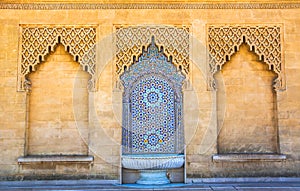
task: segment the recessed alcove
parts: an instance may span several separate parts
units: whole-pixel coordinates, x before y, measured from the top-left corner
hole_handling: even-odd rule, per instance
[[[182,103],[183,98],[182,91],[183,82],[185,78],[183,74],[178,70],[163,52],[163,49],[159,50],[156,44],[153,36],[150,44],[143,51],[137,62],[124,72],[120,77],[124,87],[123,100],[122,127],[122,176],[123,178],[122,183],[152,184],[167,184],[173,181],[178,181],[183,182],[184,166],[185,157],[184,152],[184,129],[182,121],[183,116]],[[169,177],[177,177],[171,179]]]
[[[249,45],[242,44],[239,49],[222,68],[223,69],[215,74],[215,78],[217,82],[217,105],[218,127],[218,154],[247,154],[251,153],[268,154],[276,154],[280,152],[278,148],[278,142],[276,94],[272,87],[273,81],[276,77],[276,74],[268,69],[268,65],[260,61],[257,55],[251,51]],[[245,161],[247,158],[251,161],[251,157],[245,157]],[[262,156],[257,154],[257,157]]]
[[[57,44],[53,52],[48,55],[43,63],[39,64],[29,76],[32,86],[27,100],[28,116],[26,135],[26,142],[25,157],[18,157],[18,164],[46,163],[49,162],[62,163],[89,163],[93,162],[93,156],[88,156],[88,147],[87,143],[88,137],[88,91],[87,86],[90,76],[87,72],[83,71],[81,67],[65,49],[62,44]]]

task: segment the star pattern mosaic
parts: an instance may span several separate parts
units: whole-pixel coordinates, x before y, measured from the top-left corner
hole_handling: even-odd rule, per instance
[[[132,103],[132,129],[133,133],[132,138],[132,142],[133,152],[142,152],[169,153],[174,152],[174,133],[175,129],[174,92],[173,88],[171,87],[165,79],[160,78],[156,76],[150,76],[143,79],[134,87],[131,97]]]
[[[184,139],[182,117],[182,86],[185,76],[172,64],[171,59],[166,56],[163,52],[163,48],[159,49],[152,36],[152,42],[143,52],[135,63],[131,65],[129,69],[124,72],[120,77],[124,87],[123,102],[122,125],[122,150],[123,154],[142,154],[165,153],[182,153],[184,148]]]

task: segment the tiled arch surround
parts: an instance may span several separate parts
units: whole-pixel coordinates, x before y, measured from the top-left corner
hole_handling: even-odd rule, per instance
[[[188,26],[173,26],[161,25],[155,26],[116,26],[116,68],[115,73],[117,84],[120,78],[122,79],[124,88],[123,96],[123,115],[122,117],[124,129],[130,129],[133,127],[126,126],[127,122],[131,121],[126,108],[129,108],[128,98],[131,92],[131,83],[136,83],[135,80],[139,79],[143,76],[152,75],[155,77],[161,73],[163,73],[163,77],[167,79],[168,83],[174,83],[174,89],[176,95],[174,100],[165,100],[168,102],[173,102],[176,111],[174,115],[176,123],[175,138],[174,145],[170,146],[172,143],[172,136],[170,133],[170,141],[166,141],[168,149],[154,149],[157,153],[184,152],[183,145],[184,139],[182,117],[181,119],[182,107],[182,83],[184,79],[183,74],[188,76],[190,69],[189,59],[190,43],[190,30]],[[137,171],[122,168],[122,183],[134,183],[138,175]],[[185,172],[184,167],[169,172],[173,178],[171,181],[184,182]],[[131,146],[126,144],[122,147],[125,154],[134,149],[129,147]],[[126,142],[129,133],[123,130],[123,143]],[[146,61],[150,55],[154,57],[149,59],[156,60],[157,63],[151,66],[151,61]],[[168,134],[166,129],[158,133]],[[138,151],[142,153],[147,152],[152,153],[148,151]],[[136,133],[139,131],[133,130],[131,131]],[[180,70],[182,74],[176,72]],[[160,118],[156,119],[161,123],[163,122],[158,120]],[[158,127],[152,128],[152,131]]]

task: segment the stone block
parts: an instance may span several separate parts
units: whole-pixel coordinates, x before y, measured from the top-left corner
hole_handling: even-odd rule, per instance
[[[57,173],[70,174],[76,174],[77,172],[77,165],[75,164],[71,165],[61,164],[56,164],[55,166],[55,170]]]

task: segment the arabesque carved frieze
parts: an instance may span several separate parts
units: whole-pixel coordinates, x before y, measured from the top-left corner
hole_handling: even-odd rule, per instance
[[[211,89],[216,89],[215,81],[213,75],[219,70],[221,70],[222,66],[229,60],[234,53],[238,51],[241,44],[244,43],[248,44],[250,46],[250,50],[254,52],[258,55],[260,60],[264,62],[269,66],[269,70],[273,71],[277,74],[277,78],[274,81],[274,88],[276,91],[285,89],[284,68],[283,62],[282,43],[282,29],[281,25],[261,25],[253,26],[249,25],[245,26],[239,25],[208,25],[208,41],[209,63],[209,75],[208,73],[209,87]]]
[[[87,10],[94,9],[300,9],[300,2],[272,2],[268,3],[250,2],[252,3],[244,2],[218,2],[208,3],[206,2],[190,3],[186,1],[176,3],[171,2],[169,3],[131,3],[133,2],[127,3],[95,3],[0,3],[0,9],[8,9],[31,10],[58,10],[79,9],[83,9]]]
[[[66,51],[70,53],[73,57],[82,67],[84,71],[88,72],[91,76],[88,86],[89,90],[92,91],[95,89],[95,72],[96,52],[95,48],[96,40],[96,28],[92,26],[29,26],[21,26],[21,40],[20,47],[21,55],[19,68],[18,75],[18,91],[30,90],[31,82],[29,81],[28,76],[31,72],[35,71],[37,65],[45,60],[45,56],[55,49],[55,47],[59,42],[64,46]]]
[[[151,42],[152,37],[156,39],[156,43],[159,47],[163,49],[164,54],[170,59],[172,59],[172,63],[185,74],[188,74],[190,69],[189,66],[189,26],[169,26],[164,25],[160,26],[130,26],[126,27],[122,26],[116,26],[116,73],[118,77],[124,72],[124,68],[129,68],[136,60],[142,53],[143,47],[147,47]]]

